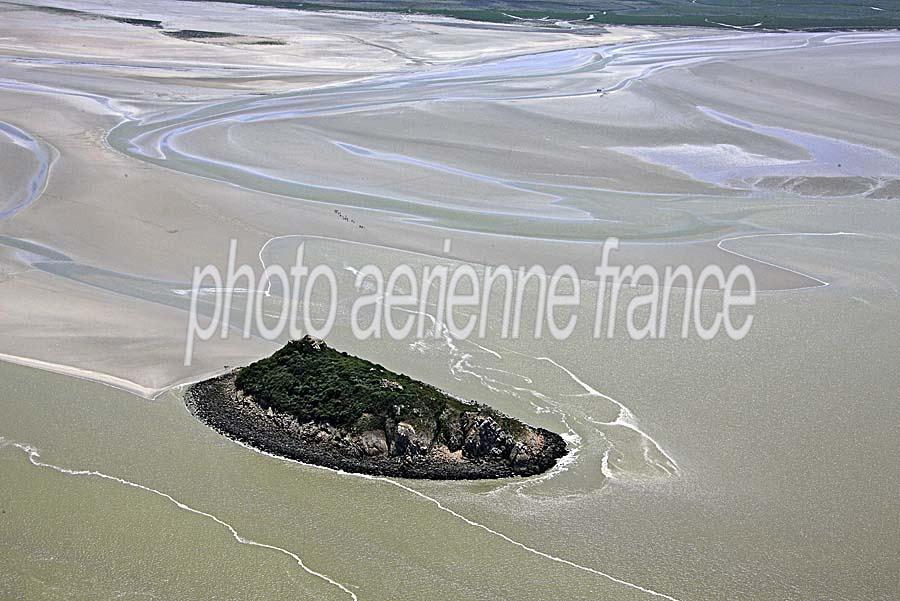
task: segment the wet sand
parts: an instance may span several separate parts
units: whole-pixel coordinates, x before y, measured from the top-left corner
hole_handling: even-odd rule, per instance
[[[190,564],[226,598],[269,598],[299,591],[312,598],[548,598],[677,599],[892,598],[897,552],[896,398],[900,243],[899,37],[896,32],[763,34],[675,28],[617,27],[548,32],[394,14],[317,13],[210,3],[53,2],[95,16],[0,3],[0,357],[5,378],[0,393],[0,477],[17,485],[0,491],[0,598],[106,598],[121,593],[162,597],[197,595]],[[599,243],[611,235],[623,240],[618,263],[751,265],[760,291],[754,329],[746,340],[592,340],[583,332],[564,342],[501,339],[493,326],[482,340],[357,341],[349,333],[345,298],[332,344],[564,435],[572,450],[559,469],[523,482],[442,485],[348,477],[259,455],[212,433],[183,410],[178,387],[270,353],[281,343],[233,336],[200,344],[192,367],[182,365],[192,267],[226,262],[229,239],[238,238],[240,262],[288,265],[300,240],[312,257],[338,269],[344,290],[352,289],[352,268],[467,260],[480,265],[572,264],[587,279],[599,259]],[[158,19],[166,30],[196,29],[237,35],[193,41],[104,17]],[[55,498],[85,506],[70,537],[63,534],[70,520]],[[109,575],[88,584],[78,571]]]

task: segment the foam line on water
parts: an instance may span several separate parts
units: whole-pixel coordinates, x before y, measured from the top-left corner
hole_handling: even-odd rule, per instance
[[[673,597],[615,577],[607,573],[546,553],[515,540],[485,525],[470,519],[445,506],[438,500],[390,478],[346,472],[341,470],[308,464],[257,449],[240,441],[231,439],[236,443],[246,448],[270,457],[343,475],[388,483],[428,501],[443,511],[471,526],[479,528],[505,541],[540,557],[600,576],[618,584],[658,597],[676,601]],[[447,327],[428,312],[398,307],[391,308],[403,312],[426,317],[440,333],[451,355],[460,358],[450,366],[451,374],[458,378],[459,373],[471,375],[487,388],[496,392],[505,392],[487,383],[492,382],[520,391],[528,392],[543,400],[550,400],[538,391],[501,382],[465,368],[476,368],[469,361],[471,354],[460,351]],[[560,414],[562,422],[569,431],[563,436],[571,450],[547,473],[527,479],[517,487],[516,493],[521,495],[523,488],[548,480],[567,470],[576,463],[581,449],[581,438],[568,423],[565,413],[557,408],[553,411]],[[572,372],[549,358],[543,357],[530,357],[539,360],[548,361],[564,371],[586,390],[588,396],[599,396],[616,404],[621,411],[617,421],[607,425],[622,425],[635,431],[655,445],[657,449],[671,464],[677,473],[677,464],[652,438],[634,425],[634,416],[626,406],[594,389],[579,379]],[[269,239],[259,254],[259,259],[264,266],[263,250],[271,242],[279,238],[304,237],[299,235],[286,235]],[[472,342],[479,349],[500,358],[500,352]],[[358,271],[351,266],[343,265],[346,270],[354,274]],[[417,255],[424,254],[412,252]]]
[[[717,243],[717,248],[732,255],[792,273],[816,281],[817,285],[787,289],[793,291],[803,290],[811,288],[825,287],[830,285],[830,283],[817,277],[771,262],[760,259],[726,248],[724,244],[731,241],[743,239],[766,237],[801,237],[805,236],[810,237],[826,237],[843,236],[872,237],[868,235],[854,232],[789,232],[785,233],[770,233],[748,234],[724,238]]]
[[[357,595],[344,585],[325,574],[309,568],[297,554],[283,548],[255,541],[240,535],[233,526],[212,514],[194,508],[185,504],[166,493],[150,487],[134,482],[93,470],[79,470],[66,468],[40,461],[40,453],[33,447],[29,445],[10,441],[0,435],[0,447],[9,446],[19,449],[27,455],[31,464],[37,467],[47,468],[66,475],[93,477],[115,482],[129,487],[152,493],[169,501],[180,509],[209,519],[227,529],[231,535],[238,543],[279,552],[293,559],[303,571],[330,584],[357,601]]]
[[[516,386],[478,373],[474,370],[479,368],[508,374],[521,378],[531,385],[533,381],[527,376],[505,370],[476,365],[471,362],[472,354],[462,353],[453,343],[453,339],[445,325],[440,324],[444,339],[452,356],[459,355],[459,359],[450,365],[450,374],[459,379],[459,374],[466,374],[472,376],[483,386],[493,392],[510,394],[518,398],[518,392],[528,393],[555,406],[549,411],[558,415],[567,432],[561,434],[567,445],[568,452],[546,473],[530,477],[516,487],[516,494],[522,495],[523,489],[549,480],[566,471],[576,463],[581,450],[582,439],[568,423],[567,416],[558,406],[545,395],[534,389]],[[433,324],[438,325],[434,316],[429,313],[395,307],[394,309],[427,317]],[[471,344],[485,352],[498,358],[502,356],[496,351],[467,339],[462,340]],[[491,491],[496,493],[506,489],[507,485]]]
[[[226,436],[229,440],[242,447],[259,454],[285,462],[323,471],[342,476],[386,483],[398,488],[432,504],[440,510],[448,514],[470,526],[480,529],[498,538],[527,552],[551,561],[588,573],[599,576],[612,582],[643,593],[670,601],[681,601],[676,598],[667,594],[621,579],[600,570],[579,564],[575,562],[544,552],[512,538],[483,524],[465,516],[444,505],[436,499],[411,487],[390,478],[365,474],[353,473],[328,467],[310,464],[271,453],[255,448],[241,441]],[[355,599],[355,595],[348,591]]]
[[[555,366],[565,373],[577,384],[584,389],[588,396],[602,398],[611,402],[619,408],[619,414],[616,420],[612,422],[602,422],[590,420],[598,424],[612,426],[618,425],[632,430],[638,434],[645,440],[653,444],[660,454],[664,456],[671,464],[675,470],[676,475],[678,472],[678,467],[677,463],[662,447],[656,440],[637,426],[636,419],[634,415],[625,405],[613,398],[595,389],[582,380],[569,369],[548,357],[536,357],[537,360],[548,362]]]
[[[560,420],[567,429],[567,432],[560,434],[566,443],[568,451],[563,457],[559,459],[553,467],[545,473],[530,477],[518,485],[515,490],[516,494],[520,496],[524,496],[524,489],[532,487],[550,480],[572,468],[578,461],[580,453],[582,449],[582,438],[569,424],[566,414],[559,409],[551,410],[560,416]]]
[[[679,601],[671,596],[613,576],[605,572],[576,563],[542,551],[513,539],[506,535],[468,518],[443,505],[439,501],[401,483],[387,478],[379,478],[432,503],[441,510],[453,516],[471,526],[476,527],[513,545],[530,553],[557,563],[602,577],[612,582],[652,596],[674,601]]]
[[[483,346],[471,340],[467,340],[471,344],[480,349],[494,356],[498,359],[502,359],[502,356],[496,351],[492,349]]]
[[[428,312],[400,307],[391,307],[392,310],[425,317],[433,324],[432,334],[437,330],[447,347],[451,357],[450,372],[458,381],[461,374],[470,375],[491,392],[511,394],[518,397],[517,392],[526,392],[555,406],[548,411],[560,415],[560,421],[567,430],[562,435],[567,444],[568,452],[548,472],[528,478],[516,488],[516,493],[521,495],[524,488],[546,481],[567,470],[576,463],[580,452],[582,439],[569,424],[565,413],[545,395],[533,389],[516,386],[472,371],[479,368],[506,374],[523,379],[527,384],[533,384],[532,379],[527,376],[506,370],[472,364],[472,354],[460,351],[446,325],[437,322],[435,316]],[[501,359],[501,354],[495,350],[484,346],[468,339],[460,339],[487,353]],[[344,269],[354,275],[358,275],[359,270],[352,266],[344,264]],[[259,259],[265,269],[267,265],[260,250]],[[375,300],[378,304],[383,304],[384,294]],[[509,486],[502,486],[492,493],[504,490]],[[426,299],[431,288],[423,293]],[[497,384],[500,388],[491,384]]]

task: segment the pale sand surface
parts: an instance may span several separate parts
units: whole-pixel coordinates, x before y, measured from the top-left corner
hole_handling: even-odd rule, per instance
[[[39,243],[90,266],[145,277],[185,282],[194,265],[224,258],[228,237],[239,238],[243,261],[251,261],[265,241],[274,236],[304,231],[341,237],[348,230],[335,220],[331,205],[306,204],[223,185],[135,161],[110,148],[104,136],[123,116],[180,114],[184,109],[172,104],[177,99],[197,100],[211,94],[245,96],[244,77],[249,79],[255,92],[267,87],[288,90],[359,77],[352,66],[358,62],[366,77],[382,72],[406,71],[417,65],[341,31],[348,30],[417,52],[424,63],[436,64],[518,54],[653,36],[646,30],[622,29],[600,36],[573,36],[447,27],[432,18],[421,22],[406,17],[340,16],[279,11],[277,20],[266,9],[248,11],[246,7],[160,4],[161,15],[145,4],[138,15],[126,5],[115,8],[87,3],[77,8],[87,12],[154,19],[163,16],[166,27],[216,30],[219,25],[251,34],[288,34],[286,46],[240,48],[178,40],[149,29],[100,19],[65,15],[5,4],[2,43],[5,93],[0,95],[4,119],[59,154],[41,201],[2,223],[3,234]],[[36,274],[16,274],[26,299],[28,289],[37,289],[37,303],[23,301],[2,317],[10,324],[30,323],[18,311],[42,308],[49,286],[58,285],[74,322],[80,318],[91,324],[103,311],[68,295],[65,282],[25,285]],[[75,362],[154,391],[166,382],[162,373],[133,369],[133,360],[117,352],[101,356],[86,354]],[[409,248],[427,248],[434,244],[431,231],[409,232],[409,226],[384,215],[363,213],[369,226],[362,237],[375,243],[398,242]],[[18,335],[9,326],[1,351],[59,364],[62,353]],[[11,175],[3,178],[13,191],[30,159],[17,148],[4,165]],[[445,184],[455,201],[477,206],[477,200],[492,189],[453,190],[454,182]],[[310,171],[330,162],[315,148],[295,147],[289,152],[310,157]],[[91,339],[116,341],[118,333],[93,326]],[[168,384],[185,379],[184,369],[173,363]],[[180,314],[172,323],[173,333],[185,328]],[[328,38],[325,47],[310,43],[309,36]],[[265,79],[282,66],[287,70],[275,81]],[[283,64],[260,63],[259,53]],[[78,355],[75,338],[67,359]],[[351,63],[328,64],[340,55]],[[435,199],[440,199],[440,185],[435,181]],[[161,344],[148,339],[147,349]],[[124,54],[120,39],[129,40]]]
[[[78,479],[32,462],[20,447],[0,444],[0,493],[0,571],[0,598],[180,597],[267,598],[297,594],[311,598],[720,599],[893,599],[897,570],[897,409],[900,296],[900,139],[900,37],[896,32],[753,34],[681,29],[611,28],[579,33],[482,26],[407,15],[313,13],[215,3],[54,1],[53,5],[100,15],[161,20],[166,29],[196,29],[244,35],[189,42],[114,20],[0,4],[0,214],[0,266],[0,359],[65,375],[2,365],[0,438],[40,448],[42,460],[61,467],[102,471],[153,490],[93,475]],[[454,260],[486,265],[572,264],[588,279],[598,261],[598,243],[611,235],[623,239],[617,263],[751,265],[761,293],[753,331],[746,340],[589,340],[587,324],[570,341],[501,340],[494,322],[485,340],[356,341],[347,330],[348,298],[330,343],[567,435],[574,453],[550,478],[515,484],[405,485],[339,476],[259,456],[222,439],[190,419],[172,387],[270,353],[276,344],[236,335],[199,344],[192,367],[182,365],[192,268],[210,263],[224,267],[229,239],[239,240],[239,262],[288,264],[299,241],[307,241],[310,256],[339,270],[342,291],[352,285],[351,267]],[[339,585],[303,570],[290,555],[239,544],[222,521],[251,538],[296,553]],[[50,498],[84,508],[71,535],[61,535],[68,517]],[[155,402],[66,376],[106,383]],[[175,506],[160,491],[210,515]]]

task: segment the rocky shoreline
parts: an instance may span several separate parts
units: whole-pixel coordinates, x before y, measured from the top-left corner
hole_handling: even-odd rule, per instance
[[[425,432],[416,432],[414,425],[400,421],[388,422],[383,428],[360,431],[351,431],[313,422],[301,423],[291,415],[266,408],[235,387],[236,371],[189,386],[185,394],[185,403],[195,417],[221,434],[262,451],[301,462],[349,472],[380,476],[444,480],[491,479],[535,475],[550,469],[567,451],[565,442],[558,434],[522,424],[515,436],[505,431],[492,416],[477,411],[456,418],[442,438]]]

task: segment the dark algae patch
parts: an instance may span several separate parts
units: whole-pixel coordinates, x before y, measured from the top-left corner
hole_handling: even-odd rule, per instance
[[[307,10],[342,10],[415,13],[446,16],[490,23],[526,23],[554,28],[556,21],[581,21],[592,15],[591,23],[601,24],[681,26],[752,26],[761,22],[760,28],[772,30],[783,29],[796,30],[819,29],[897,28],[900,24],[900,4],[895,0],[569,0],[413,0],[402,2],[387,0],[325,0],[318,2],[308,2],[284,0],[218,0],[228,2]]]
[[[319,2],[309,2],[286,0],[214,0],[218,2],[312,11],[350,10],[354,11],[391,12],[445,16],[487,23],[518,23],[540,28],[556,29],[556,22],[582,22],[591,24],[722,27],[746,27],[764,30],[793,30],[894,29],[900,27],[900,3],[894,0],[707,0],[420,0],[405,2],[386,0],[330,0]],[[80,16],[111,19],[130,24],[158,28],[162,24],[151,20],[105,16],[80,10],[43,6],[22,5],[35,10]],[[233,35],[220,32],[181,30],[164,33],[188,40],[208,39]],[[204,3],[212,0],[183,0]]]
[[[155,29],[160,29],[162,26],[162,22],[157,20],[153,20],[134,18],[113,18],[113,20],[126,24],[137,26],[147,27]]]
[[[168,30],[163,33],[166,35],[180,39],[203,39],[216,38],[235,37],[240,35],[226,32],[211,31],[184,29],[182,30]]]
[[[284,41],[275,39],[265,38],[261,38],[234,33],[214,31],[185,29],[181,30],[165,30],[160,33],[170,37],[182,40],[198,42],[211,43],[230,41],[230,42],[245,45],[267,46],[286,45]]]
[[[436,388],[363,359],[330,348],[321,341],[309,337],[291,342],[269,357],[219,377],[192,385],[186,392],[186,404],[199,419],[221,433],[260,450],[307,463],[351,472],[388,476],[437,479],[475,479],[533,475],[550,469],[566,452],[566,444],[558,434],[527,425],[485,405],[459,400]]]

